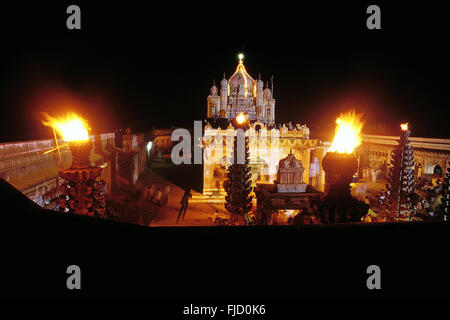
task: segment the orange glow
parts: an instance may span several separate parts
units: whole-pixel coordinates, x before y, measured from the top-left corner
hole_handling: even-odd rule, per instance
[[[242,124],[247,120],[244,114],[242,113],[240,113],[236,118],[236,120],[238,124]]]
[[[285,210],[285,215],[288,217],[290,217],[294,215],[295,210]]]
[[[69,113],[64,117],[60,117],[56,118],[52,117],[46,113],[42,113],[46,120],[41,122],[45,125],[54,128],[62,138],[65,141],[84,141],[89,140],[89,133],[90,129],[86,121],[74,113]]]
[[[361,139],[360,134],[363,124],[361,121],[362,114],[356,115],[355,111],[350,111],[341,115],[336,121],[336,130],[333,142],[331,147],[328,151],[332,152],[345,153],[349,154],[353,153],[355,148],[361,144]]]
[[[249,89],[248,90],[247,76],[251,78],[249,74],[247,72],[243,63],[243,58],[244,58],[243,54],[239,54],[239,63],[237,68],[235,72],[232,76],[233,77],[236,73],[240,72],[242,75],[244,79],[244,97],[247,97],[247,92]]]
[[[401,126],[401,130],[403,131],[407,131],[408,129],[408,123],[403,124],[399,125]]]

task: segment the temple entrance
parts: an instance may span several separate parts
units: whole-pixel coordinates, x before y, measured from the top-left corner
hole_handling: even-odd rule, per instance
[[[430,163],[432,164],[428,164],[425,169],[425,174],[430,175],[432,175],[434,173],[435,167],[439,167],[440,169],[440,166],[435,163]]]
[[[231,163],[232,159],[228,157],[224,157],[220,159],[214,164],[213,173],[213,183],[212,185],[216,192],[220,192],[223,188],[222,182],[226,180],[226,173],[228,166],[227,161]]]
[[[441,177],[443,172],[442,167],[439,165],[435,165],[437,166],[434,166],[433,170],[433,174],[438,176]]]

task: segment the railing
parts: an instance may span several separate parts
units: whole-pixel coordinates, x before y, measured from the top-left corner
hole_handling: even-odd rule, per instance
[[[410,143],[414,148],[422,148],[436,150],[446,151],[450,151],[450,139],[431,138],[415,137],[409,137]],[[362,135],[362,142],[367,143],[396,146],[398,144],[397,140],[399,140],[399,136],[393,136],[371,135]]]

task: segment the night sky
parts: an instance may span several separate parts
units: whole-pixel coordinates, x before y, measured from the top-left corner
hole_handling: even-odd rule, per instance
[[[254,1],[245,6],[240,1],[196,3],[192,1],[155,6],[152,1],[90,3],[77,1],[51,4],[24,3],[3,7],[0,25],[2,46],[0,65],[1,142],[49,138],[52,134],[49,128],[42,125],[40,112],[58,115],[70,110],[78,113],[87,119],[94,133],[110,132],[117,128],[130,127],[136,132],[148,130],[152,127],[192,126],[194,120],[203,120],[206,115],[206,99],[213,80],[218,84],[224,71],[228,77],[236,70],[238,52],[244,52],[247,71],[256,78],[260,72],[265,82],[274,74],[274,96],[276,100],[276,122],[306,123],[314,136],[323,137],[334,133],[334,121],[340,112],[353,108],[358,112],[363,112],[366,124],[363,130],[368,133],[396,134],[400,123],[409,121],[413,136],[449,138],[450,63],[448,11],[442,5],[428,1],[415,6],[406,1],[387,4],[376,2],[298,4]],[[82,30],[66,29],[66,7],[77,3],[81,8]],[[382,30],[366,29],[366,7],[377,3],[381,8]],[[380,123],[391,126],[383,132],[375,127]]]

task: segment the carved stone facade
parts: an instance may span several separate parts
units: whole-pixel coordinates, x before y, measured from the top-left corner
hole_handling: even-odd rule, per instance
[[[362,139],[362,143],[357,150],[357,155],[359,159],[359,164],[358,175],[365,180],[370,180],[374,182],[385,179],[386,170],[392,156],[392,152],[397,144],[399,137],[391,136],[369,135],[363,135]],[[450,155],[450,139],[442,139],[426,138],[410,137],[411,145],[414,149],[415,173],[417,176],[427,179],[431,177],[436,166],[440,166],[444,172],[449,167]]]
[[[247,118],[251,121],[257,120],[272,126],[275,122],[275,100],[273,97],[273,79],[271,82],[271,88],[269,88],[269,82],[266,82],[266,87],[259,76],[258,80],[253,79],[247,72],[241,58],[234,74],[227,80],[224,74],[220,84],[220,93],[214,82],[210,90],[210,94],[207,99],[207,118],[225,118],[231,120],[241,113],[247,113]]]
[[[277,175],[277,179],[275,183],[277,187],[277,192],[289,192],[287,193],[305,192],[306,186],[307,186],[303,181],[303,173],[305,169],[302,164],[301,160],[296,159],[294,154],[291,151],[287,157],[281,160],[280,159]]]
[[[324,190],[325,176],[321,166],[321,162],[331,143],[309,138],[309,129],[305,126],[295,126],[291,131],[286,125],[279,129],[268,129],[267,125],[259,121],[251,124],[249,129],[245,133],[249,140],[249,156],[252,175],[251,179],[254,186],[258,183],[272,183],[276,180],[280,160],[287,157],[290,153],[301,162],[304,168],[302,180],[305,184],[310,184],[318,190]],[[207,124],[204,131],[203,144],[205,161],[204,161],[203,194],[223,192],[222,184],[226,177],[225,172],[231,162],[232,144],[236,131],[231,125],[225,130],[219,128],[215,129]]]

